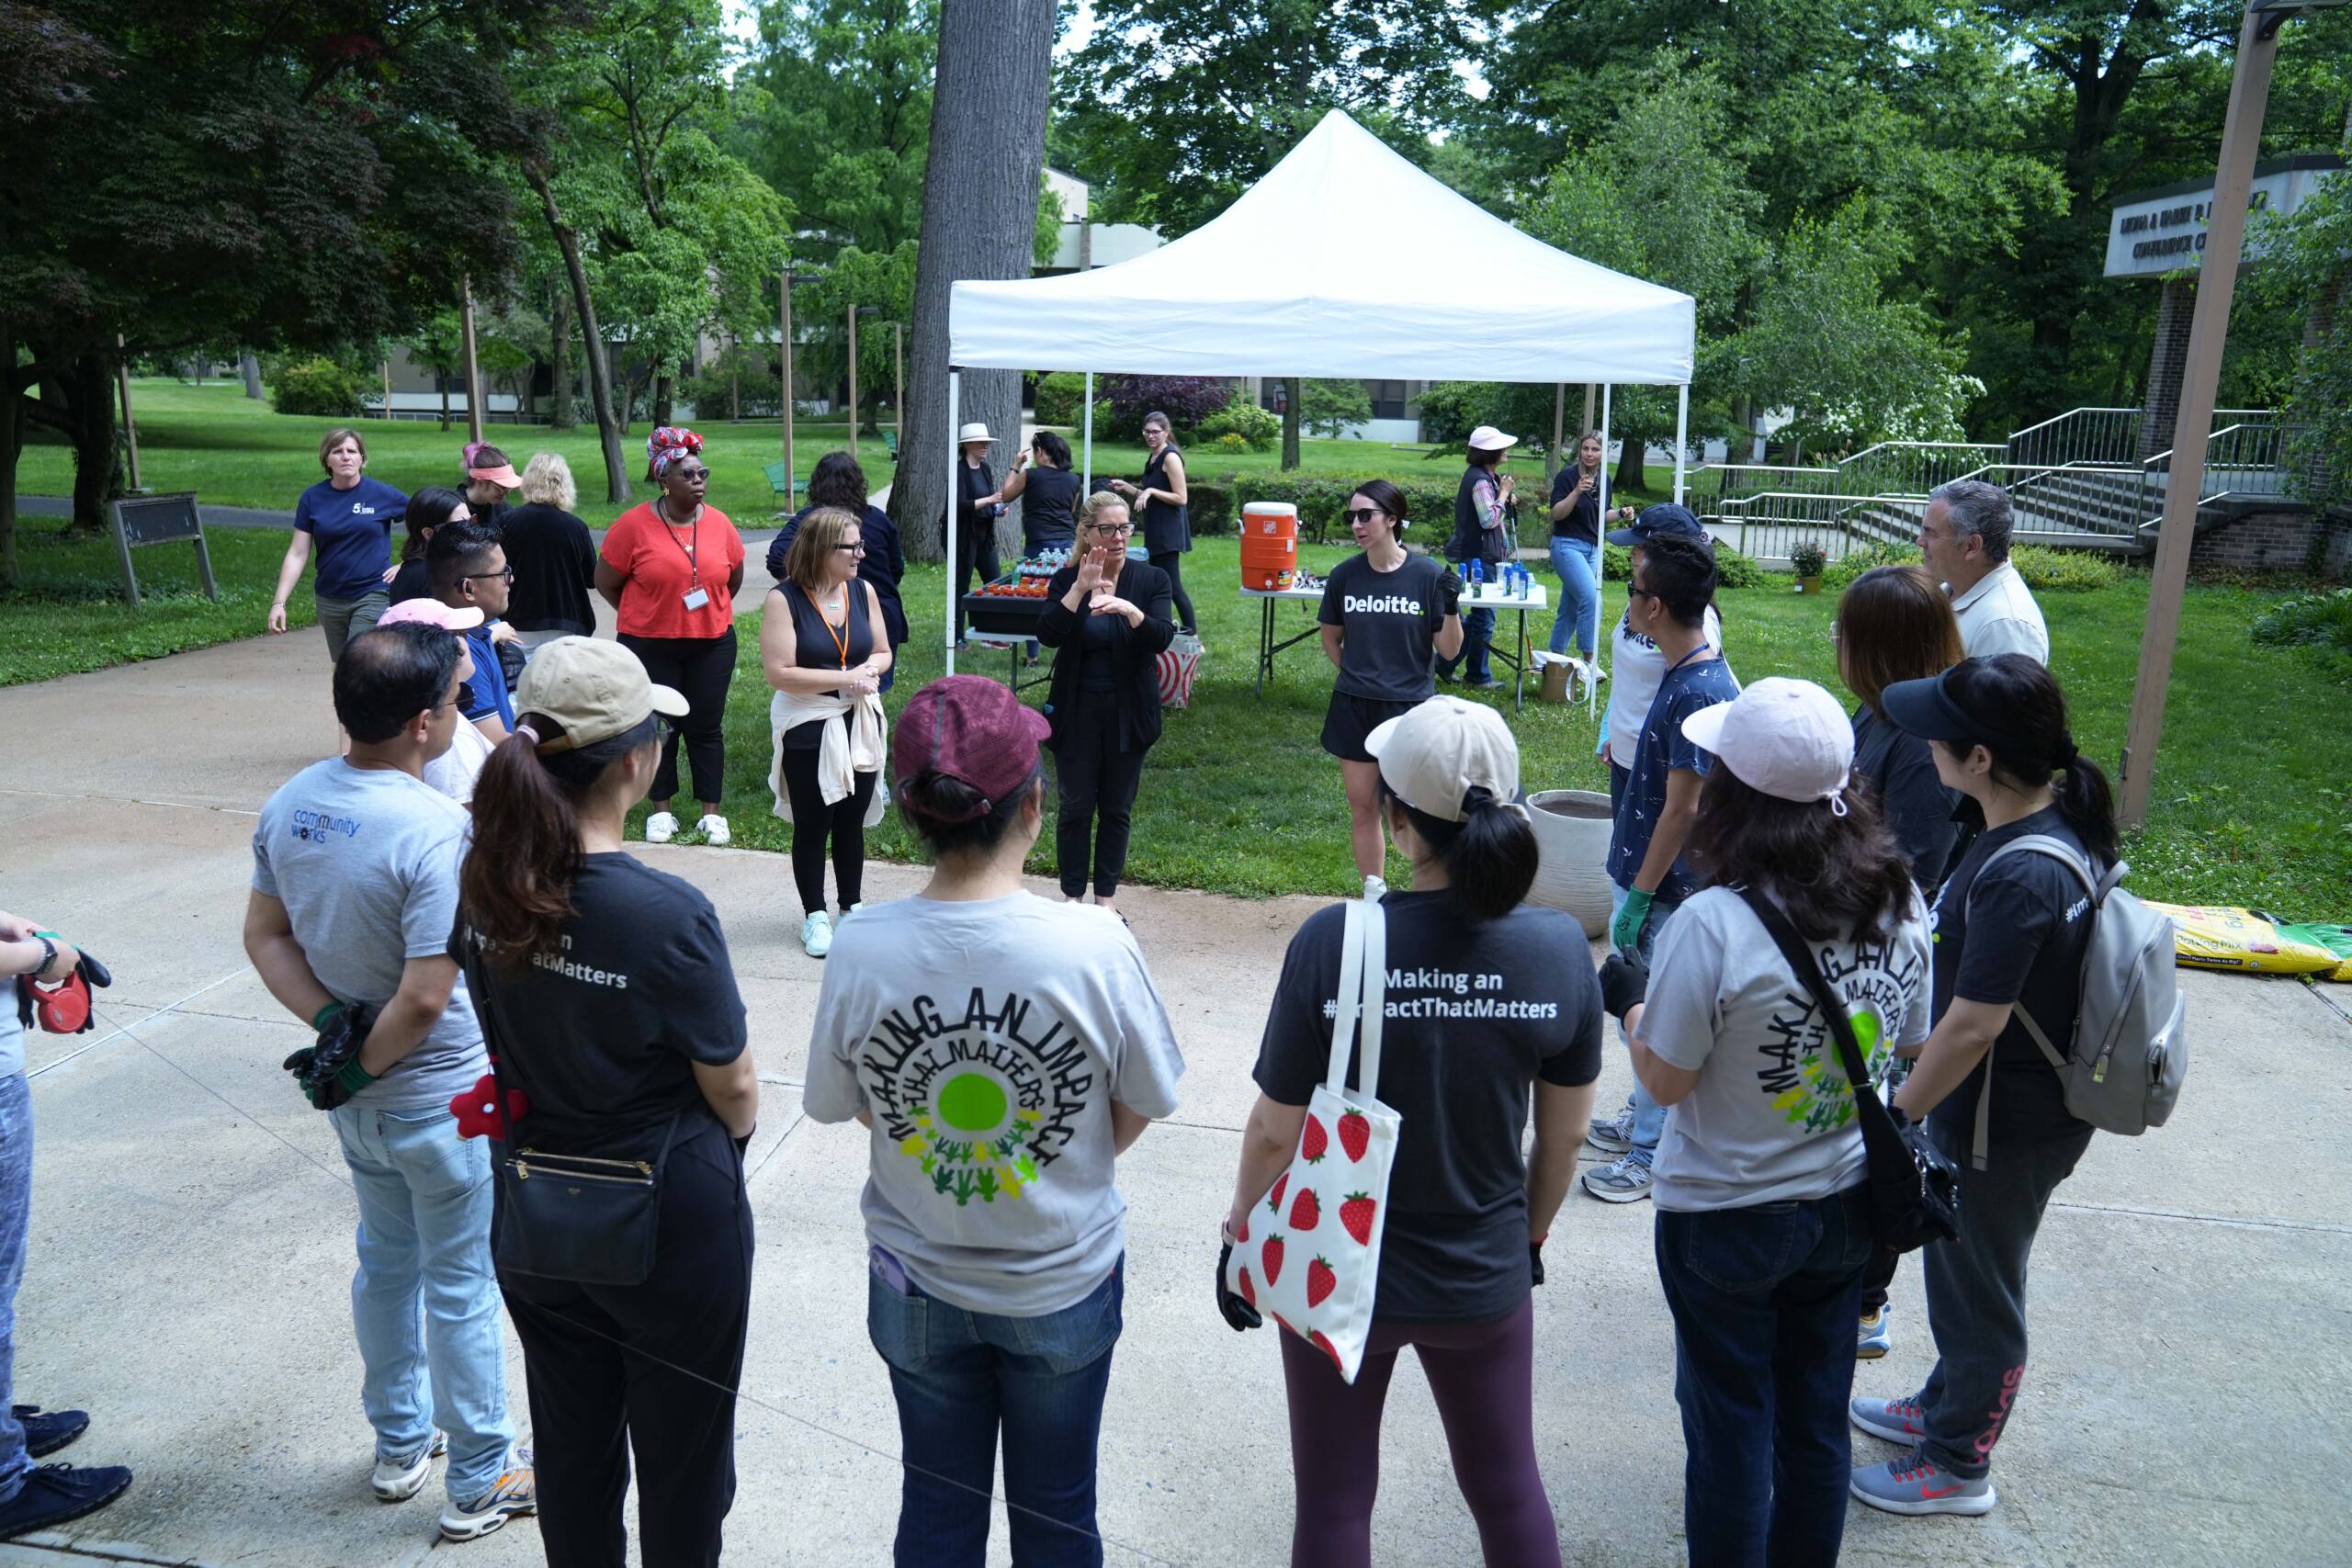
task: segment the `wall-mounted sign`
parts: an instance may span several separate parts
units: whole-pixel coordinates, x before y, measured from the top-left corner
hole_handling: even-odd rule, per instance
[[[2204,180],[2134,195],[2118,203],[2111,210],[2104,275],[2109,277],[2154,276],[2199,265],[2211,215],[2213,185]],[[2322,181],[2339,175],[2344,161],[2332,155],[2304,154],[2258,164],[2250,192],[2250,212],[2292,213]],[[2259,260],[2259,223],[2249,223],[2245,261]]]

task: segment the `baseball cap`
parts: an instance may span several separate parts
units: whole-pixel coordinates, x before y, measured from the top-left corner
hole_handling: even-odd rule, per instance
[[[1518,436],[1508,434],[1490,425],[1480,425],[1472,432],[1466,443],[1469,447],[1481,450],[1503,450],[1515,446],[1519,440]]]
[[[1717,757],[1744,784],[1775,798],[1801,802],[1827,799],[1841,816],[1844,811],[1842,793],[1849,780],[1854,751],[1853,731],[1848,716],[1826,688],[1808,681],[1770,676],[1745,687],[1734,701],[1706,707],[1686,716],[1680,728],[1690,741]]]
[[[1519,793],[1519,755],[1511,732],[1496,709],[1442,694],[1373,728],[1363,743],[1391,791],[1413,808],[1441,820],[1461,822],[1468,817],[1468,793],[1476,785],[1503,803],[1514,802]]]
[[[468,443],[463,450],[462,460],[469,478],[497,483],[508,489],[519,488],[521,480],[506,457],[501,450],[486,443]]]
[[[1673,534],[1707,541],[1709,536],[1693,513],[1681,504],[1662,502],[1644,509],[1629,527],[1611,531],[1606,536],[1608,543],[1624,547],[1642,545],[1654,536]]]
[[[479,627],[485,620],[485,612],[478,606],[452,607],[434,599],[420,597],[401,602],[385,610],[375,624],[379,626],[414,624],[436,626],[454,633],[461,633]]]
[[[2019,747],[2002,724],[1973,716],[1958,700],[1952,678],[1963,666],[1954,666],[1937,675],[1889,683],[1881,693],[1880,705],[1889,721],[1904,732],[1929,740],[1981,742],[2007,747]]]
[[[683,718],[689,711],[689,703],[676,689],[651,682],[636,652],[616,643],[573,635],[542,644],[530,657],[511,697],[516,714],[537,714],[554,721],[564,733],[537,741],[537,750],[547,754],[584,747],[625,733],[652,715]]]
[[[1022,703],[1010,687],[981,676],[954,675],[933,682],[915,694],[899,716],[893,739],[892,762],[901,790],[927,770],[966,784],[989,804],[1010,794],[1035,773],[1041,742],[1051,733],[1046,716]],[[985,803],[965,821],[987,814]]]

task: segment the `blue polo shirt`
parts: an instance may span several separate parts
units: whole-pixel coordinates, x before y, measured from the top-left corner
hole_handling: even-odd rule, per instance
[[[307,488],[298,502],[293,527],[312,536],[316,553],[315,593],[320,599],[350,601],[386,591],[382,574],[390,565],[391,524],[403,514],[407,495],[389,484],[363,476],[354,489],[340,491],[325,479]]]
[[[490,634],[494,622],[489,622],[465,634],[475,671],[465,684],[473,700],[463,710],[463,716],[469,722],[496,716],[511,732],[515,721],[511,697],[500,660]]]

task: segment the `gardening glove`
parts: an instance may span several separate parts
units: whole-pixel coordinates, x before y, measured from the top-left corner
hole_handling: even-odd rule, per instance
[[[1654,901],[1654,893],[1634,889],[1628,892],[1624,904],[1612,921],[1611,931],[1612,946],[1621,953],[1636,953]]]
[[[1450,616],[1458,614],[1459,602],[1463,590],[1463,581],[1457,571],[1448,567],[1440,578],[1440,588],[1443,615]]]
[[[330,1003],[311,1021],[318,1031],[317,1043],[291,1054],[283,1063],[315,1110],[332,1111],[347,1102],[352,1096],[377,1080],[360,1066],[358,1057],[374,1021],[373,1012],[362,1004],[346,1004],[337,1001]]]
[[[1538,1286],[1545,1284],[1545,1271],[1542,1255],[1543,1241],[1532,1239],[1529,1247],[1531,1261],[1532,1283]]]
[[[1632,1008],[1645,1001],[1648,976],[1647,963],[1635,952],[1611,952],[1600,968],[1599,977],[1605,1010],[1622,1022]]]
[[[1216,1265],[1216,1286],[1217,1306],[1226,1322],[1238,1333],[1262,1326],[1262,1317],[1254,1305],[1227,1287],[1226,1280],[1232,1246],[1228,1241],[1221,1246]]]

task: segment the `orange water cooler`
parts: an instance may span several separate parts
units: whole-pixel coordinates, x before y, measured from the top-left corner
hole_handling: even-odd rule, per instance
[[[1292,586],[1297,574],[1297,508],[1293,504],[1274,502],[1250,502],[1242,507],[1240,558],[1241,586],[1260,592],[1273,592]]]

